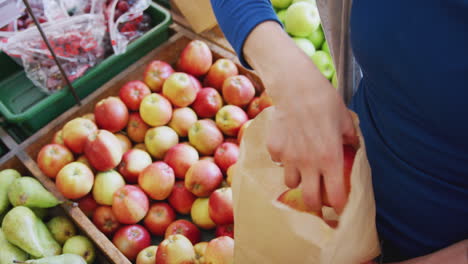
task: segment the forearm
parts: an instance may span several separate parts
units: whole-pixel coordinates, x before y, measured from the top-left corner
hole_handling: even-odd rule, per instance
[[[453,264],[468,264],[468,239],[460,242],[438,251],[428,255],[406,261],[393,264],[444,264],[448,263]]]

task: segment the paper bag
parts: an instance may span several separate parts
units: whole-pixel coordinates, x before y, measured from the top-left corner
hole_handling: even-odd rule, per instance
[[[177,7],[196,33],[200,33],[207,30],[211,29],[217,25],[217,21],[211,6],[210,0],[173,0]]]
[[[270,107],[261,113],[246,130],[240,148],[240,157],[235,166],[232,186],[233,192],[235,224],[235,245],[234,264],[243,264],[358,264],[372,259],[378,255],[380,251],[375,223],[375,205],[371,179],[371,172],[366,155],[365,146],[362,136],[359,131],[360,147],[356,154],[351,176],[351,190],[347,204],[340,218],[338,229],[331,228],[319,217],[306,213],[296,211],[276,201],[279,195],[288,188],[284,185],[283,169],[272,162],[266,147],[267,122],[274,112],[274,108]]]

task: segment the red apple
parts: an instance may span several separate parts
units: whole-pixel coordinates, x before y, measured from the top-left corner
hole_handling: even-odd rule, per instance
[[[238,145],[233,143],[226,142],[222,144],[216,149],[214,156],[215,162],[224,174],[225,173],[226,173],[229,167],[236,163],[238,159],[239,155],[239,149]]]
[[[166,163],[161,161],[153,163],[145,168],[140,174],[138,178],[138,183],[141,188],[148,194],[148,196],[155,200],[163,200],[167,198],[170,194],[173,188],[175,182],[175,178],[173,169]]]
[[[277,199],[280,202],[298,211],[303,212],[309,213],[314,215],[321,216],[321,212],[317,212],[312,210],[309,206],[306,205],[303,198],[302,191],[299,187],[294,189],[289,189],[282,193]]]
[[[78,162],[71,162],[63,167],[58,173],[56,177],[56,185],[58,189],[66,198],[71,199],[78,199],[83,197],[89,193],[92,189],[94,181],[94,176],[92,170],[82,163]]]
[[[247,110],[247,114],[250,119],[254,119],[261,111],[260,104],[260,99],[259,97],[255,97],[249,104]]]
[[[93,167],[100,171],[104,171],[112,169],[117,166],[120,162],[122,158],[122,148],[120,142],[115,135],[106,130],[99,130],[96,134],[90,135],[84,149],[85,155]]]
[[[167,151],[174,146],[178,144],[179,138],[176,132],[171,128],[167,126],[161,126],[153,128],[148,130],[145,136],[145,145],[149,153],[154,157],[158,159],[163,159]]]
[[[191,213],[191,218],[194,223],[201,228],[206,229],[206,230],[214,228],[216,225],[210,217],[209,214],[209,198],[197,198],[193,204],[192,206]]]
[[[228,236],[221,236],[210,241],[207,246],[205,253],[205,259],[206,263],[219,264],[234,264],[234,239]]]
[[[196,121],[189,130],[188,137],[191,145],[192,145],[198,150],[200,154],[205,155],[212,155],[216,149],[224,140],[223,134],[218,128],[213,120],[206,119]]]
[[[162,92],[165,97],[175,106],[180,107],[186,107],[193,103],[195,100],[198,92],[196,83],[188,74],[180,72],[176,72],[170,76],[164,83]]]
[[[199,197],[206,197],[210,195],[215,189],[219,187],[223,179],[222,172],[216,164],[206,160],[202,160],[197,162],[188,169],[185,180],[185,185],[188,190],[194,194]]]
[[[185,186],[184,181],[179,181],[177,182],[176,182],[170,195],[168,199],[169,204],[179,213],[182,214],[189,214],[191,210],[193,204],[196,199],[196,196],[189,191]]]
[[[229,186],[224,188],[221,188],[215,191],[210,195],[209,202],[209,214],[211,219],[218,225],[225,225],[234,223],[233,205],[232,196],[232,190]]]
[[[221,92],[224,81],[228,78],[234,76],[238,75],[238,70],[235,64],[231,60],[227,59],[218,59],[211,67],[208,72],[204,80],[204,85],[210,87],[214,88]]]
[[[156,264],[194,264],[195,254],[194,248],[189,239],[182,235],[177,234],[167,237],[158,247],[156,258]]]
[[[145,123],[138,112],[134,112],[129,115],[129,120],[126,131],[128,136],[133,142],[140,143],[144,142],[144,138],[147,131],[150,127]]]
[[[111,207],[109,206],[99,206],[94,213],[92,220],[93,222],[100,231],[106,235],[109,236],[113,235],[117,230],[120,226],[120,224],[115,216]]]
[[[192,40],[184,49],[181,54],[177,63],[177,68],[181,71],[186,72],[195,76],[202,76],[208,72],[212,64],[212,54],[207,44],[202,41],[198,40]]]
[[[163,61],[154,60],[146,67],[143,78],[144,78],[144,81],[153,92],[161,92],[163,84],[168,77],[175,72],[171,65]]]
[[[209,87],[200,90],[197,94],[196,100],[193,102],[192,107],[195,111],[198,116],[202,118],[210,118],[215,116],[218,111],[223,105],[223,100],[221,96],[216,89]]]
[[[141,172],[152,163],[151,156],[145,151],[138,149],[131,149],[124,154],[121,162],[119,165],[119,171],[125,179],[127,183],[138,183],[138,178]]]
[[[91,193],[88,194],[77,201],[79,207],[88,218],[92,218],[94,213],[96,209],[99,205],[97,203],[94,199]]]
[[[39,167],[44,174],[50,178],[54,179],[59,171],[67,164],[74,161],[73,155],[65,146],[57,144],[48,144],[41,148],[37,158],[37,162]]]
[[[75,118],[65,124],[62,130],[64,143],[71,151],[77,154],[83,153],[85,144],[86,144],[89,135],[96,133],[98,129],[97,128],[96,124],[89,120],[84,118]]]
[[[240,145],[243,135],[244,132],[247,127],[251,124],[253,120],[249,120],[243,124],[240,129],[237,136],[237,143]]]
[[[337,228],[339,223],[337,220],[329,220],[325,219],[324,221],[332,228]]]
[[[135,260],[139,252],[151,245],[151,238],[149,232],[145,228],[140,225],[128,225],[130,226],[125,226],[119,229],[115,234],[112,241],[115,246],[130,260],[133,261]]]
[[[196,114],[191,108],[187,107],[182,107],[184,108],[178,108],[174,110],[171,121],[169,122],[169,126],[181,137],[187,137],[189,129],[198,119],[197,115]]]
[[[172,235],[179,234],[184,236],[188,238],[191,242],[193,244],[200,242],[201,237],[201,233],[199,229],[194,224],[189,221],[182,219],[180,219],[170,224],[167,228],[165,234],[165,238],[167,238]]]
[[[140,114],[145,123],[153,127],[157,126],[161,126],[167,124],[171,120],[172,114],[172,106],[170,102],[166,98],[159,94],[154,93],[149,95],[144,98],[140,105]]]
[[[263,111],[264,109],[273,105],[273,101],[272,101],[271,97],[269,97],[265,90],[262,94],[261,94],[259,103],[260,111]]]
[[[216,124],[224,134],[228,136],[232,136],[236,137],[240,129],[244,123],[248,121],[248,117],[246,113],[240,107],[233,105],[226,105],[220,109],[216,115]]]
[[[226,181],[228,185],[228,186],[232,186],[232,183],[234,175],[234,170],[235,166],[230,166],[227,170],[226,175],[227,173]]]
[[[140,106],[141,102],[145,96],[146,96],[152,93],[151,92],[148,86],[143,82],[138,80],[128,82],[120,89],[119,94],[120,98],[128,108],[129,109],[133,111],[138,111]]]
[[[176,220],[176,215],[174,211],[167,203],[163,202],[157,202],[152,205],[149,210],[148,213],[144,219],[144,224],[149,231],[154,235],[161,236],[165,235],[166,230],[169,225]]]
[[[116,217],[120,223],[125,224],[133,224],[137,223],[143,219],[147,213],[149,208],[149,202],[148,198],[145,194],[139,187],[131,185],[126,185],[115,192],[113,200],[112,209]]]
[[[56,144],[65,145],[63,137],[63,130],[60,130],[55,133],[53,138],[51,142],[52,144]]]
[[[137,256],[136,260],[136,264],[154,264],[156,260],[156,256],[157,250],[158,247],[153,245],[154,246],[150,246],[141,251],[140,252]]]
[[[218,225],[215,232],[215,236],[217,237],[224,236],[228,236],[234,239],[234,224],[229,224],[227,225]]]
[[[226,79],[223,84],[222,93],[224,98],[228,104],[236,105],[241,107],[246,105],[254,98],[255,94],[255,89],[252,83],[246,76],[242,75],[236,75],[238,76],[233,76]]]
[[[123,129],[127,126],[128,122],[128,118],[129,114],[126,105],[117,97],[109,97],[98,102],[95,107],[94,112],[96,123],[99,128],[107,130],[114,133],[119,131]]]
[[[126,136],[120,133],[116,133],[114,134],[119,141],[122,148],[122,153],[125,153],[132,148],[132,144],[129,138]]]
[[[193,75],[189,75],[195,87],[196,92],[198,95],[198,93],[202,88],[201,81],[200,83],[199,79],[195,78]]]
[[[192,165],[199,160],[199,156],[197,150],[193,147],[187,144],[180,143],[174,146],[167,151],[164,157],[164,162],[166,162],[174,171],[175,176],[180,179],[184,179],[187,171],[190,167]]]

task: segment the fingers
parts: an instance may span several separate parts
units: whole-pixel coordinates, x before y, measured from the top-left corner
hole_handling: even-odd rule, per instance
[[[286,186],[290,188],[296,188],[301,182],[301,177],[299,172],[295,166],[292,166],[288,164],[287,163],[284,167],[284,171],[285,181]]]
[[[343,144],[351,145],[357,147],[359,143],[359,139],[357,133],[356,128],[354,124],[353,119],[356,118],[354,113],[348,111],[348,112],[345,116],[343,124]]]
[[[281,147],[278,140],[276,140],[273,138],[272,137],[272,133],[268,133],[267,142],[267,147],[268,151],[270,154],[272,161],[277,162],[281,162]]]
[[[330,204],[337,212],[339,214],[341,213],[346,203],[347,195],[344,181],[343,170],[343,151],[341,143],[334,145],[336,146],[328,151],[326,156],[322,157],[322,171],[324,183]]]
[[[307,166],[300,171],[302,177],[302,183],[301,187],[303,195],[304,201],[312,210],[317,212],[321,210],[322,206],[320,186],[320,174],[310,166]]]

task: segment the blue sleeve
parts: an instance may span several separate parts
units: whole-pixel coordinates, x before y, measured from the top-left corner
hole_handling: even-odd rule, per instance
[[[233,47],[239,57],[240,62],[249,69],[250,67],[243,57],[243,53],[242,51],[244,43],[251,31],[259,24],[265,21],[271,20],[280,23],[271,5],[269,0],[211,0],[212,7],[216,16],[219,25],[227,39]]]

